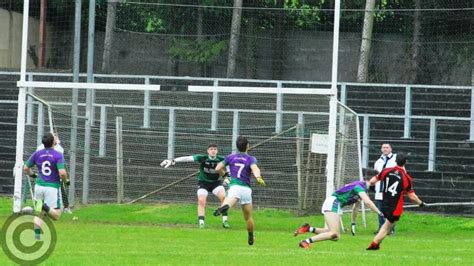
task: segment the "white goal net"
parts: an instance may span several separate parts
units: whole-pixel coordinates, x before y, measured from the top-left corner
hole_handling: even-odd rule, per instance
[[[35,150],[43,133],[50,131],[50,123],[58,134],[65,152],[65,157],[69,170],[74,170],[69,196],[71,203],[108,202],[120,201],[127,202],[188,176],[184,181],[168,187],[143,199],[149,201],[174,202],[195,202],[197,178],[191,175],[200,167],[197,163],[181,163],[167,169],[159,168],[159,163],[164,159],[205,153],[208,143],[218,143],[220,156],[233,152],[235,140],[238,135],[246,136],[254,147],[250,153],[256,158],[267,183],[266,188],[254,187],[254,203],[259,206],[295,209],[311,212],[319,209],[327,193],[327,152],[314,150],[314,142],[318,142],[318,136],[329,138],[329,110],[330,96],[323,94],[310,94],[317,90],[307,89],[305,93],[296,94],[297,89],[288,88],[282,93],[257,93],[260,89],[239,86],[239,92],[204,92],[151,90],[153,87],[134,88],[125,84],[115,84],[117,89],[102,88],[99,83],[93,93],[90,111],[86,105],[87,89],[77,88],[77,113],[73,113],[73,89],[55,88],[52,81],[50,88],[30,87],[26,107],[26,119],[23,145],[25,159]],[[360,145],[357,114],[338,102],[333,187],[360,179]],[[117,156],[117,116],[122,118],[121,130],[123,156]],[[118,181],[118,161],[123,169],[122,181]],[[87,128],[87,115],[92,117],[89,132]],[[260,88],[264,91],[271,91],[275,88]]]

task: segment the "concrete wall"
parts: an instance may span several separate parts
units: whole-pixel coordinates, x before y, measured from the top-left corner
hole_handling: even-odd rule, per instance
[[[16,12],[10,12],[0,8],[0,68],[13,69],[19,69],[21,61],[22,24],[23,15]],[[28,49],[33,46],[35,46],[36,55],[38,55],[39,43],[39,20],[30,17],[29,22]],[[45,55],[45,63],[51,57],[51,53],[52,31],[51,27],[46,26]],[[27,68],[36,68],[30,54],[27,61]]]

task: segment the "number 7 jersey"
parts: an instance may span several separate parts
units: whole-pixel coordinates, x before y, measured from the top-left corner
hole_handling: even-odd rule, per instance
[[[245,153],[238,152],[228,155],[223,162],[225,166],[229,165],[231,178],[230,186],[236,184],[250,187],[250,182],[252,170],[251,171],[251,166],[257,163],[256,158]]]
[[[400,216],[403,212],[404,197],[405,193],[414,193],[412,177],[406,172],[405,168],[401,167],[397,165],[397,166],[391,168],[387,168],[382,171],[377,177],[377,179],[382,181],[383,185],[383,204],[382,211],[385,213],[390,213],[394,216]]]

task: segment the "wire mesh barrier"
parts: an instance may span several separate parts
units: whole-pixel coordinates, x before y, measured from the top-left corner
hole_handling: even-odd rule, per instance
[[[413,175],[417,192],[428,202],[441,203],[470,202],[473,194],[472,169],[472,145],[469,141],[469,102],[471,87],[456,87],[414,86],[409,89],[401,85],[341,84],[341,97],[346,103],[358,112],[361,119],[361,128],[363,157],[363,166],[370,168],[379,156],[381,142],[391,142],[395,152],[403,151],[411,153],[408,169]],[[108,114],[106,142],[114,146],[115,114],[132,117],[134,128],[128,129],[125,119],[124,132],[129,129],[131,135],[144,134],[151,139],[156,134],[165,140],[168,136],[169,124],[169,108],[160,104],[178,103],[170,97],[151,97],[149,105],[144,98],[144,94],[116,92],[115,102],[108,99],[107,94],[98,92],[96,96],[96,100],[92,133],[98,135],[93,146],[97,155],[100,151],[101,114]],[[1,125],[5,133],[1,139],[2,152],[0,162],[3,166],[0,179],[0,194],[11,195],[13,184],[11,173],[14,161],[17,96],[18,92],[13,81],[18,79],[18,74],[12,73],[8,74],[2,73],[2,107],[5,111],[2,115]],[[82,173],[84,166],[81,161],[84,156],[84,122],[86,92],[79,90],[79,100],[77,148],[77,182],[81,182]],[[42,92],[43,88],[37,88],[43,98],[54,103],[53,115],[70,121],[71,103],[71,91],[62,89],[53,96]],[[212,107],[207,107],[207,111],[199,111],[205,119],[195,119],[195,112],[191,110],[175,111],[176,124],[184,127],[188,124],[198,128],[202,120],[206,127],[212,128]],[[148,77],[151,84],[166,83],[178,90],[166,90],[167,93],[184,93],[189,84],[204,85],[215,84],[212,80],[206,81],[157,77]],[[275,97],[265,102],[259,95],[254,95],[258,101],[246,103],[252,110],[261,107],[268,108],[269,113],[265,114],[264,125],[274,130],[277,128],[275,111],[277,104]],[[32,147],[38,144],[37,131],[38,104],[27,101],[26,124],[31,126]],[[116,168],[110,168],[107,173],[110,177],[104,180],[98,178],[97,182],[106,182],[97,186],[111,190],[107,200],[115,200]],[[32,74],[32,80],[47,81],[71,81],[71,76],[60,74]],[[233,124],[233,111],[219,113],[217,126],[226,126],[229,135]],[[145,77],[135,76],[130,77],[99,75],[98,80],[124,82],[130,81],[143,82]],[[443,206],[433,209],[445,212],[472,213],[472,206]],[[66,157],[70,156],[70,129],[59,129],[63,146],[67,146]],[[211,101],[212,95],[195,95],[197,100],[189,103],[192,108],[204,108],[199,104]],[[408,121],[404,107],[407,90],[411,92],[411,98],[417,103],[408,106],[417,109],[410,112]],[[286,129],[298,119],[296,114],[283,114],[281,118]],[[296,99],[286,101],[285,109],[296,111],[301,106]],[[82,183],[77,183],[75,196],[79,202],[82,198]],[[167,157],[168,142],[163,140],[158,149]],[[221,145],[221,154],[229,151],[232,142],[230,138],[227,142]],[[304,177],[313,170],[315,179],[317,173],[324,175],[324,171],[320,172],[308,167],[302,172]],[[189,186],[190,199],[194,198],[193,184],[185,182],[178,186]],[[258,81],[250,83],[241,81],[239,85],[270,86]],[[178,165],[185,168],[191,175],[196,169],[197,165]],[[196,149],[191,152],[204,152],[199,146],[206,147],[205,141],[198,145],[188,144]],[[256,118],[242,113],[240,118],[257,123]],[[239,81],[221,80],[218,84],[237,85]],[[441,99],[445,99],[446,103],[457,102],[455,108],[446,108]],[[227,102],[219,108],[237,108],[237,104]],[[152,187],[148,191],[159,190],[164,184],[159,183]],[[305,84],[294,85],[285,82],[285,87],[303,87]],[[137,146],[148,152],[143,143],[137,140]],[[130,199],[141,196],[139,192],[130,196],[124,195]],[[308,156],[302,155],[302,166],[308,160]],[[157,200],[163,191],[147,200]],[[167,185],[181,177],[169,178]],[[310,160],[317,162],[317,155],[313,154]],[[47,108],[43,106],[43,115],[47,115]],[[113,160],[109,158],[110,167],[114,167]],[[127,101],[134,104],[123,108]],[[383,97],[387,92],[391,92],[391,97]],[[44,118],[44,127],[48,126],[47,118]],[[100,162],[103,158],[95,157],[91,158]],[[242,102],[246,97],[238,96]],[[428,97],[432,92],[436,97]],[[222,95],[222,100],[230,97]],[[410,126],[407,133],[407,120]],[[107,111],[102,112],[103,105]],[[55,115],[57,111],[64,114]],[[324,195],[324,187],[320,193]],[[306,150],[309,143],[305,142]],[[364,125],[368,121],[367,129]]]
[[[37,119],[31,125],[26,125],[25,138],[25,156],[29,155],[37,146],[41,135],[48,130],[49,123],[59,135],[68,163],[73,152],[76,158],[74,164],[75,171],[74,186],[69,197],[84,203],[103,201],[107,202],[116,201],[118,190],[123,189],[124,195],[121,200],[126,202],[182,179],[184,180],[145,199],[151,201],[191,202],[195,200],[196,177],[192,175],[198,167],[197,163],[178,164],[166,170],[158,166],[162,159],[203,153],[210,142],[218,143],[220,154],[225,155],[235,151],[234,143],[237,135],[248,136],[253,147],[251,154],[256,157],[267,183],[266,188],[255,188],[255,205],[312,211],[318,210],[326,195],[326,155],[314,153],[311,141],[315,141],[314,134],[328,134],[329,122],[329,98],[325,95],[299,95],[285,94],[280,101],[282,105],[281,117],[272,107],[278,102],[276,94],[234,93],[219,93],[218,109],[213,109],[214,93],[181,92],[173,91],[148,92],[151,104],[150,125],[145,128],[142,124],[144,91],[127,90],[127,84],[119,84],[124,90],[95,90],[95,118],[91,130],[89,148],[85,140],[87,122],[82,114],[86,113],[84,104],[79,104],[79,116],[72,117],[70,104],[72,96],[71,89],[35,88],[33,96],[36,106]],[[360,142],[357,115],[339,103],[337,113],[337,124],[335,154],[334,187],[360,178]],[[121,132],[123,136],[123,188],[119,188],[117,165],[116,117],[121,117],[123,121]],[[72,122],[77,118],[76,147],[71,147]],[[78,98],[85,101],[86,95],[84,90],[79,90]],[[275,127],[277,119],[281,119],[280,126]],[[214,111],[218,119],[212,120]]]
[[[41,6],[39,1],[30,1],[31,26],[28,47],[28,67],[47,70],[51,69],[70,72],[74,56],[74,31],[82,32],[79,44],[82,48],[82,70],[86,65],[85,49],[90,37],[86,32],[91,14],[94,19],[94,69],[96,73],[115,73],[172,76],[202,76],[284,80],[330,80],[334,6],[332,1],[248,1],[240,8],[233,9],[233,1],[220,1],[218,5],[180,3],[166,1],[97,1],[94,15],[85,2],[79,12],[81,19],[80,28],[75,27],[75,1],[52,1],[46,8],[44,37],[38,37],[39,17]],[[383,1],[366,10],[365,1],[342,1],[339,59],[339,81],[354,82],[472,85],[472,46],[473,40],[471,21],[474,10],[471,1],[438,1],[424,2],[421,6],[419,1]],[[10,16],[8,11],[13,11],[10,32],[17,32],[23,3],[19,1],[0,0],[0,6],[4,11],[0,16]],[[6,34],[13,47],[20,47],[20,40],[13,34]],[[13,58],[4,68],[19,68],[19,59]],[[233,10],[239,10],[237,18],[233,17]],[[16,54],[5,50],[6,56]]]

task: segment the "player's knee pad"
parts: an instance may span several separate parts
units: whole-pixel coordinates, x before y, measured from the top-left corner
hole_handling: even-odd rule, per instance
[[[207,197],[208,195],[208,191],[206,189],[200,188],[197,190],[197,196],[200,197],[198,196],[203,196]]]

